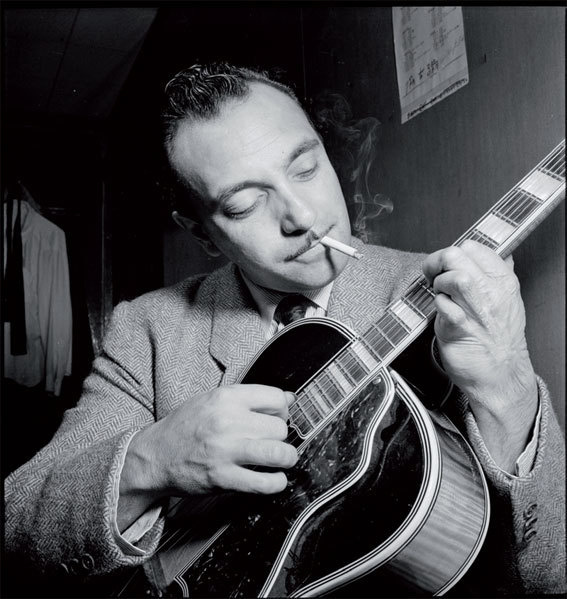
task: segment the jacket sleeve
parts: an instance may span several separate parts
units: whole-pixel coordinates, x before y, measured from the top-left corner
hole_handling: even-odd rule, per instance
[[[463,401],[462,414],[468,437],[480,461],[489,483],[492,513],[488,535],[480,555],[472,570],[471,580],[475,578],[474,572],[483,571],[482,578],[491,582],[493,592],[524,595],[561,594],[566,593],[565,530],[565,441],[551,404],[548,391],[542,380],[538,378],[541,418],[535,460],[531,471],[524,476],[514,476],[503,471],[493,461],[484,443],[472,412]]]
[[[66,412],[62,423],[51,442],[32,459],[9,476],[5,483],[5,547],[8,554],[37,572],[56,577],[61,573],[84,576],[110,573],[120,567],[140,564],[156,547],[163,528],[163,517],[137,543],[141,555],[127,555],[118,544],[113,526],[115,519],[117,482],[128,443],[135,432],[154,422],[153,375],[153,347],[150,329],[143,311],[136,310],[132,304],[122,303],[114,312],[101,355],[95,360],[92,371],[85,381],[82,397],[76,407]]]

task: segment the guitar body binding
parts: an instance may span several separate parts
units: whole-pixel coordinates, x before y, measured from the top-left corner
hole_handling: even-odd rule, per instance
[[[397,372],[383,369],[370,375],[310,436],[294,436],[299,455],[298,464],[288,472],[288,488],[275,496],[230,495],[207,521],[216,523],[215,539],[204,544],[198,554],[170,580],[162,581],[159,590],[171,595],[232,597],[311,596],[333,593],[345,588],[388,596],[406,588],[408,593],[429,595],[446,591],[462,576],[480,549],[488,523],[488,497],[484,477],[464,439],[442,414],[433,419]],[[357,337],[345,327],[329,318],[300,320],[282,331],[264,347],[241,378],[241,383],[261,383],[299,392],[322,368]],[[465,485],[467,494],[475,497],[475,505],[456,510],[453,500],[457,485]],[[438,536],[451,537],[450,550],[422,549]],[[461,538],[464,529],[472,531],[465,540]]]

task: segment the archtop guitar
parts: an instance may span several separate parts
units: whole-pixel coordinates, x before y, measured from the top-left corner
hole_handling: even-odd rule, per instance
[[[340,592],[348,584],[347,596],[356,596],[357,583],[375,590],[375,596],[444,594],[461,578],[478,554],[487,531],[490,511],[487,484],[473,451],[440,407],[452,388],[440,369],[417,367],[418,376],[406,374],[409,350],[418,346],[432,347],[432,323],[435,317],[434,294],[424,276],[419,276],[402,297],[390,304],[377,322],[361,335],[328,318],[308,318],[291,324],[270,340],[240,377],[239,383],[262,383],[295,392],[296,400],[290,407],[289,441],[298,449],[299,463],[287,473],[289,484],[284,492],[270,497],[230,493],[201,501],[193,498],[173,500],[159,551],[146,565],[144,575],[136,575],[118,593],[126,596],[143,594],[206,597],[308,597]],[[564,140],[453,245],[472,239],[489,246],[504,258],[565,198]]]

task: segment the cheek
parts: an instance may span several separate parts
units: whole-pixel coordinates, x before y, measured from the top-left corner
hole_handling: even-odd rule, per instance
[[[260,225],[251,225],[240,223],[239,226],[220,232],[215,236],[217,240],[217,246],[228,259],[237,264],[244,267],[252,265],[262,265],[268,263],[273,252],[275,240],[273,232],[269,231],[269,227]]]
[[[325,196],[323,199],[330,203],[331,201],[335,211],[339,211],[346,210],[346,207],[341,186],[335,171],[329,163],[328,169],[324,178],[324,186],[323,192]]]

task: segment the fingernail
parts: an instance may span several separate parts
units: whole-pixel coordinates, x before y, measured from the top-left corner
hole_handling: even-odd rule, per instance
[[[287,391],[286,393],[285,391],[286,399],[289,407],[295,400],[295,396],[296,397],[294,393]]]

